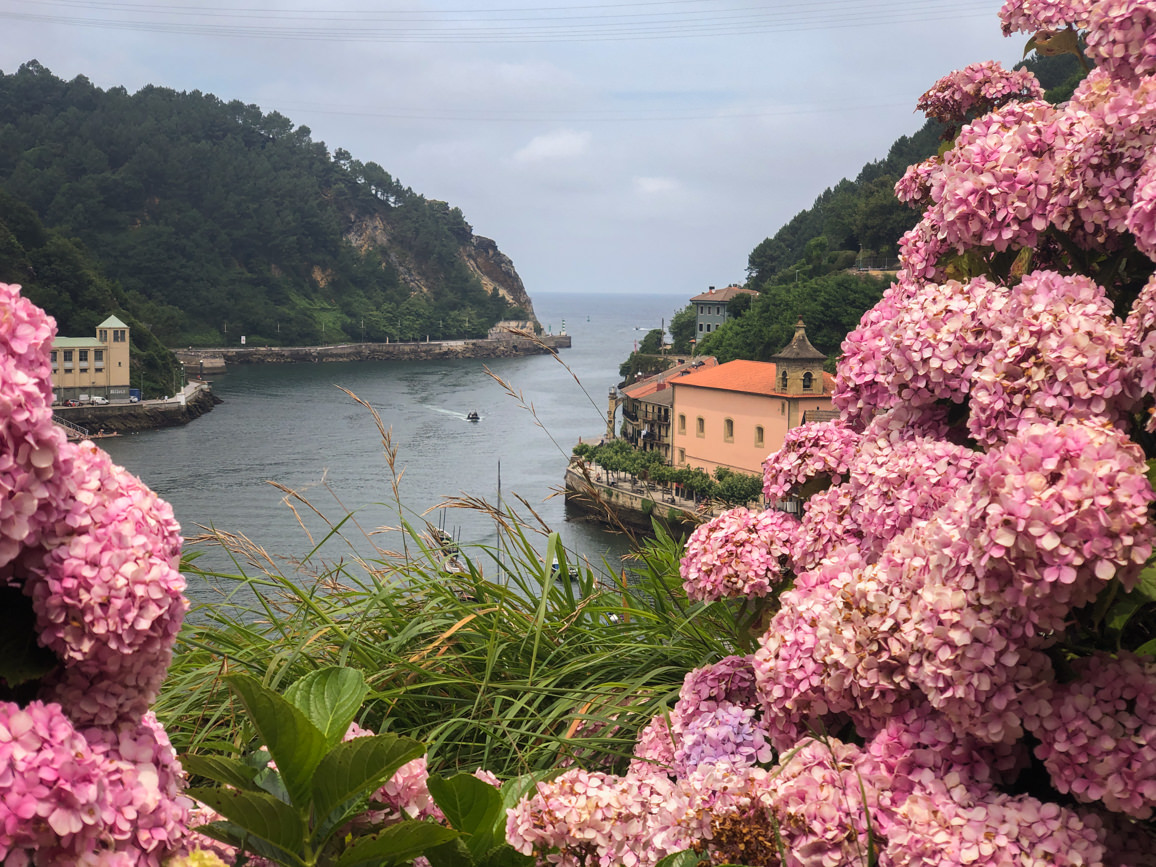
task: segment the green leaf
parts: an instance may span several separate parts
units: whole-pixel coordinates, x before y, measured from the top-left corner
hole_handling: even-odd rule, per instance
[[[1150,486],[1156,489],[1156,458],[1147,460],[1147,473],[1146,473]]]
[[[1079,56],[1078,35],[1076,31],[1070,28],[1049,33],[1042,31],[1035,34],[1029,44],[1039,54],[1043,56],[1054,56],[1067,53]]]
[[[1138,594],[1147,601],[1156,601],[1156,566],[1149,565],[1145,569],[1141,571],[1137,585],[1133,590],[1131,595]]]
[[[15,588],[0,588],[0,677],[12,688],[41,678],[53,670],[60,662],[51,650],[39,645],[36,639],[38,633],[31,599]]]
[[[313,773],[326,752],[326,736],[295,706],[248,675],[231,675],[225,679],[231,688],[240,698],[277,767],[278,772],[294,805],[304,809],[310,802]]]
[[[187,790],[188,795],[213,809],[244,832],[268,843],[284,854],[283,859],[287,864],[304,865],[301,855],[303,848],[305,827],[300,814],[290,806],[263,792],[253,792],[216,788],[199,787]]]
[[[675,853],[662,858],[654,867],[694,867],[702,862],[702,856],[690,849]]]
[[[475,858],[481,856],[504,840],[504,836],[497,827],[498,817],[504,817],[501,792],[491,785],[469,774],[460,773],[448,778],[430,776],[427,782],[430,793],[443,812],[452,827],[467,834],[466,845]]]
[[[385,867],[410,861],[428,849],[442,845],[459,836],[456,831],[433,823],[411,820],[388,827],[380,833],[355,840],[334,863],[333,867]]]
[[[182,769],[191,774],[203,777],[219,784],[245,790],[254,791],[258,788],[254,781],[258,770],[240,760],[219,756],[184,755],[181,759]]]
[[[340,823],[341,817],[330,815],[335,811],[346,807],[351,799],[369,794],[383,784],[404,764],[424,754],[426,749],[422,742],[388,733],[369,737],[356,738],[339,744],[327,753],[317,767],[313,777],[312,794],[319,831],[324,834]]]
[[[1104,621],[1109,630],[1113,632],[1118,632],[1122,631],[1135,612],[1144,604],[1144,600],[1135,592],[1122,597],[1111,607]]]
[[[480,862],[474,857],[461,838],[457,838],[440,845],[427,848],[423,854],[430,863],[431,867],[463,867],[463,865],[474,865],[480,867]]]
[[[363,673],[355,669],[343,667],[331,667],[308,673],[285,690],[284,697],[299,708],[324,735],[329,746],[333,746],[341,740],[360,708],[368,692]]]
[[[1140,646],[1134,651],[1137,655],[1146,656],[1152,656],[1156,657],[1156,639],[1153,639]]]

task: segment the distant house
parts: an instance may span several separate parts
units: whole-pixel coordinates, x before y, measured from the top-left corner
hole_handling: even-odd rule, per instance
[[[735,285],[731,285],[717,291],[713,286],[705,293],[692,297],[689,301],[695,305],[696,321],[695,340],[700,341],[728,320],[727,306],[737,295],[757,295],[757,291]]]
[[[831,400],[834,378],[822,370],[825,356],[809,343],[801,319],[791,342],[769,362],[737,360],[672,379],[673,403],[672,465],[699,467],[711,474],[719,466],[751,474],[760,474],[764,458],[781,448],[788,430],[833,410]]]
[[[706,369],[717,366],[717,360],[710,356],[678,364],[660,373],[627,386],[619,390],[619,402],[622,407],[623,418],[621,432],[622,437],[639,449],[659,452],[667,464],[671,463],[671,415],[674,391],[670,388],[671,381],[701,369]]]
[[[130,370],[130,329],[115,316],[110,316],[96,327],[94,337],[56,337],[53,341],[51,353],[52,372],[51,376],[55,397],[62,401],[78,397],[82,394],[101,396],[113,400],[129,400]]]

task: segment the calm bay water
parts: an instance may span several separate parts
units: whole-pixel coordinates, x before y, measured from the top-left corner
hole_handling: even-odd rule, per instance
[[[535,296],[535,312],[546,329],[571,333],[574,347],[559,352],[565,367],[549,355],[522,358],[403,363],[369,362],[238,367],[214,379],[213,388],[225,403],[186,426],[100,441],[115,461],[136,474],[171,503],[187,537],[198,533],[198,524],[245,535],[279,558],[300,558],[314,545],[272,481],[298,492],[334,521],[351,511],[362,531],[398,526],[398,509],[392,501],[391,475],[372,415],[340,389],[345,387],[375,408],[392,432],[403,512],[410,521],[430,520],[465,543],[494,544],[493,522],[474,510],[454,509],[418,517],[451,497],[474,497],[496,504],[500,501],[528,516],[515,495],[522,497],[569,548],[599,568],[605,558],[614,568],[628,548],[626,539],[589,522],[568,518],[559,489],[571,447],[581,438],[603,434],[608,389],[618,381],[618,367],[641,338],[687,303],[685,295],[630,295],[558,293]],[[298,502],[297,511],[316,542],[325,534],[325,524]],[[218,549],[207,549],[202,562],[219,568],[229,563]],[[400,545],[396,532],[374,537],[382,549]],[[330,562],[350,550],[331,543],[322,553]],[[487,367],[521,396],[521,401],[485,372]],[[480,423],[465,420],[471,409],[480,413]],[[362,555],[372,550],[365,540],[356,543]],[[346,526],[347,535],[357,539],[359,531]],[[190,596],[200,598],[199,588],[190,586]]]

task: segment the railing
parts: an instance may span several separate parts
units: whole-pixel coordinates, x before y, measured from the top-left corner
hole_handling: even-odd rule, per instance
[[[82,439],[89,437],[89,431],[85,428],[64,419],[54,413],[53,418],[54,423],[65,429],[69,439]]]

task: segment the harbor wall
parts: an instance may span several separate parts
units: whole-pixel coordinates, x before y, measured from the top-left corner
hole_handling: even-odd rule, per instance
[[[599,468],[583,464],[577,458],[570,462],[565,474],[564,495],[568,505],[584,513],[593,519],[613,526],[617,522],[648,531],[652,529],[652,519],[657,518],[669,526],[690,529],[710,516],[698,510],[693,502],[672,496],[664,488],[632,480],[616,484],[605,478]]]
[[[191,383],[185,390],[185,399],[183,403],[178,398],[127,404],[87,405],[76,407],[53,407],[53,416],[85,430],[94,435],[101,431],[111,434],[120,434],[183,425],[208,412],[222,401],[213,394],[209,385],[205,383]]]
[[[220,373],[232,365],[253,364],[314,363],[342,361],[392,360],[401,361],[467,358],[474,359],[501,358],[550,353],[571,346],[570,335],[546,335],[535,340],[523,338],[381,343],[357,343],[317,346],[281,347],[258,347],[248,346],[201,349],[178,349],[173,352],[184,366],[187,375],[194,376]]]

